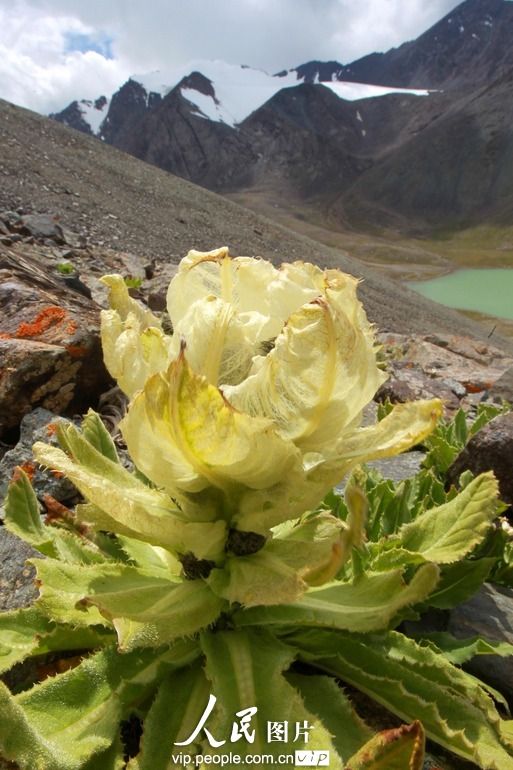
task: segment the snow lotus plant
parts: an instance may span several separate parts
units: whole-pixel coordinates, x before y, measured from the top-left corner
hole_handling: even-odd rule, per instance
[[[131,299],[121,276],[106,276],[112,309],[103,313],[102,336],[106,365],[131,401],[120,427],[135,467],[126,469],[99,417],[90,411],[81,428],[62,424],[57,433],[61,448],[37,443],[34,449],[38,462],[67,476],[84,497],[73,512],[62,508],[43,521],[34,492],[21,469],[11,485],[6,504],[6,526],[46,557],[33,559],[40,595],[34,606],[0,615],[0,664],[4,672],[23,660],[60,653],[52,675],[27,689],[0,687],[0,744],[2,756],[29,770],[165,770],[176,767],[249,766],[258,757],[317,751],[330,754],[330,768],[421,769],[424,735],[484,768],[513,769],[513,723],[502,718],[493,698],[501,698],[450,662],[446,654],[413,641],[394,629],[435,591],[441,567],[465,558],[484,537],[496,514],[496,482],[489,473],[477,478],[449,503],[428,510],[394,534],[373,544],[372,559],[364,558],[366,499],[356,484],[346,489],[346,520],[319,502],[356,464],[406,450],[429,435],[442,409],[436,400],[399,405],[377,424],[361,428],[361,412],[385,377],[377,364],[373,331],[356,296],[356,280],[337,271],[296,262],[277,269],[262,260],[229,257],[226,248],[209,253],[190,252],[169,287],[168,304],[174,334],[165,333],[158,318]],[[410,724],[376,735],[358,716],[331,674],[359,689]],[[136,717],[143,728],[137,747],[123,746],[120,729]]]

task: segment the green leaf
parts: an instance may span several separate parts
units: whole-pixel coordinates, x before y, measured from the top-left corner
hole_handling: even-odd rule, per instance
[[[57,625],[49,619],[36,607],[29,607],[0,613],[0,674],[8,670],[15,664],[20,662],[29,657],[55,651],[84,650],[98,648],[111,643],[114,635],[100,628],[79,628],[63,625]]]
[[[37,577],[40,582],[39,591],[39,597],[36,601],[36,606],[53,620],[62,623],[66,623],[79,627],[97,625],[110,627],[111,625],[100,613],[96,607],[79,604],[87,595],[88,578],[92,575],[96,577],[102,574],[108,565],[73,565],[51,559],[37,560],[32,561],[36,569]]]
[[[342,763],[334,747],[329,734],[318,718],[307,711],[299,694],[286,680],[283,674],[293,660],[295,653],[263,629],[240,630],[201,634],[200,643],[206,657],[206,674],[212,685],[212,690],[217,699],[216,707],[208,724],[208,728],[217,740],[229,739],[236,713],[244,709],[256,707],[257,711],[252,717],[251,726],[255,731],[254,742],[250,743],[245,739],[239,740],[230,748],[244,756],[248,754],[264,754],[276,756],[285,752],[304,749],[329,751],[331,770],[342,770]],[[288,722],[290,731],[294,730],[296,722],[301,725],[306,721],[311,727],[307,741],[301,735],[296,742],[292,733],[285,742],[268,740],[267,722]],[[204,745],[205,753],[226,753],[226,745],[217,749]]]
[[[60,526],[49,526],[44,523],[41,517],[39,503],[29,479],[22,469],[18,469],[17,479],[10,484],[5,507],[6,512],[5,525],[9,531],[26,541],[42,554],[74,563],[100,563],[112,558],[109,554],[102,550],[96,543],[77,531],[73,531]]]
[[[226,525],[225,521],[205,522],[185,522],[182,513],[168,495],[145,485],[120,465],[105,457],[92,446],[72,425],[63,428],[63,435],[72,458],[57,448],[40,443],[34,444],[34,453],[39,462],[64,473],[87,499],[92,504],[80,509],[82,513],[88,512],[89,522],[98,528],[138,539],[185,553],[193,551],[198,558],[211,558],[222,553],[225,537]]]
[[[501,720],[493,701],[475,678],[454,666],[441,655],[396,632],[361,635],[315,630],[306,630],[288,634],[287,641],[300,650],[302,658],[361,690],[405,721],[420,720],[424,726],[427,736],[454,753],[489,770],[505,770],[513,767],[512,723]]]
[[[419,568],[408,585],[402,580],[402,570],[396,570],[386,573],[363,575],[353,584],[337,582],[318,588],[312,588],[299,600],[290,604],[273,607],[258,607],[234,613],[234,621],[238,626],[255,625],[291,625],[327,627],[363,632],[387,627],[396,614],[407,605],[414,604],[426,598],[434,588],[438,580],[438,568],[432,564],[426,564]]]
[[[350,758],[344,770],[422,770],[424,757],[424,746],[425,740],[424,731],[420,722],[416,721],[409,725],[403,725],[398,728],[382,731],[373,738],[354,756]]]
[[[173,762],[173,755],[178,756],[180,752],[191,753],[195,750],[194,746],[184,748],[173,744],[178,741],[186,741],[199,723],[209,697],[210,686],[200,665],[196,663],[191,667],[172,673],[163,680],[146,718],[144,719],[140,753],[128,763],[127,770],[167,770],[171,767],[178,767],[181,763]]]
[[[458,445],[462,447],[466,444],[468,437],[468,432],[466,415],[463,409],[460,408],[456,414],[454,418],[454,431],[455,439]]]
[[[82,422],[82,430],[84,438],[99,452],[111,461],[119,463],[119,457],[114,442],[99,415],[91,409],[89,409],[86,416]]]
[[[120,720],[127,716],[134,705],[148,697],[165,670],[183,665],[197,657],[197,645],[189,641],[158,654],[151,650],[121,656],[113,647],[106,649],[86,659],[75,668],[45,681],[29,690],[14,696],[0,683],[0,751],[5,758],[15,761],[22,768],[29,770],[83,770],[84,763],[91,757],[107,751],[118,735]]]
[[[449,609],[466,600],[472,596],[487,579],[496,561],[494,558],[482,558],[478,559],[469,559],[456,562],[454,564],[444,565],[441,571],[440,580],[434,592],[430,594],[424,605],[435,607],[439,609]]]
[[[131,649],[136,646],[159,646],[169,642],[180,636],[190,635],[214,622],[221,612],[224,602],[214,595],[206,583],[200,581],[177,582],[131,566],[120,564],[83,566],[79,567],[48,559],[38,564],[38,576],[42,581],[41,596],[38,602],[51,616],[64,622],[88,624],[112,622],[118,634],[119,643],[122,649]],[[86,614],[84,604],[93,605]]]
[[[125,750],[120,737],[118,736],[107,751],[95,755],[83,766],[83,770],[124,770],[126,765],[124,756]]]
[[[325,676],[304,675],[292,673],[287,673],[286,678],[300,693],[304,703],[309,712],[319,718],[330,733],[335,747],[341,758],[345,762],[372,738],[373,732],[358,715],[353,708],[349,699],[339,684],[335,679]]]
[[[425,559],[439,564],[454,563],[469,553],[485,536],[497,512],[496,504],[498,492],[498,484],[492,472],[488,472],[477,477],[456,497],[448,503],[425,512],[412,522],[403,526],[399,532],[399,542],[402,547],[410,551],[422,554]]]
[[[48,527],[52,536],[54,552],[56,557],[65,562],[76,564],[99,564],[111,561],[114,558],[87,537],[73,531],[54,527]],[[53,555],[49,553],[48,557]]]
[[[307,587],[296,569],[288,565],[271,549],[265,548],[255,554],[243,557],[228,557],[222,569],[214,569],[209,577],[208,582],[214,594],[232,603],[239,603],[247,607],[266,605],[270,604],[274,605],[292,602],[302,595]]]
[[[40,636],[50,633],[53,623],[47,618],[37,608],[31,607],[0,613],[0,672],[6,671],[16,663],[21,661],[32,654],[38,648]]]
[[[164,573],[170,579],[178,578],[182,570],[182,566],[180,562],[173,553],[168,550],[158,546],[151,545],[142,541],[120,535],[117,539],[124,553],[134,562],[139,566],[146,570],[154,571],[161,574]]]
[[[341,524],[328,515],[317,515],[304,524],[292,526],[287,523],[281,526],[279,536],[268,540],[264,547],[256,553],[245,557],[228,555],[222,569],[213,569],[208,581],[215,593],[233,603],[239,603],[245,606],[272,605],[293,602],[306,592],[308,581],[325,583],[337,573],[343,553]]]
[[[477,655],[495,655],[504,657],[513,656],[513,645],[506,642],[490,641],[477,636],[470,638],[460,639],[447,632],[434,632],[427,634],[416,634],[415,637],[421,644],[425,642],[443,654],[447,660],[457,665],[461,665]]]
[[[51,536],[41,518],[39,503],[27,474],[19,467],[15,479],[10,483],[5,503],[5,525],[8,530],[42,552],[54,555],[54,550],[51,540]]]
[[[385,540],[381,540],[377,543],[372,543],[367,546],[368,560],[368,569],[372,571],[386,571],[397,568],[423,564],[427,561],[422,554],[412,552],[401,547],[391,539]]]

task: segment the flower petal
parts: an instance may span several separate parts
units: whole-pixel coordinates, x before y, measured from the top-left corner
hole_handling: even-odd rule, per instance
[[[105,364],[109,372],[117,381],[119,386],[127,395],[131,396],[142,387],[149,376],[167,368],[170,359],[173,355],[172,347],[173,339],[162,331],[159,319],[150,311],[130,297],[123,278],[119,275],[107,275],[100,280],[109,287],[109,301],[112,309],[101,312],[101,337]]]
[[[238,413],[223,397],[220,391],[190,369],[183,353],[172,363],[165,375],[157,375],[149,380],[144,389],[135,399],[121,425],[130,453],[139,468],[155,483],[171,491],[176,486],[191,492],[197,492],[211,485],[221,490],[231,499],[241,484],[255,490],[274,485],[295,464],[300,464],[299,454],[294,445],[281,439],[275,432],[270,421]]]
[[[396,455],[414,446],[430,434],[442,412],[442,403],[437,399],[397,405],[385,419],[373,426],[351,431],[339,439],[332,454],[309,453],[303,456],[303,466],[300,470],[295,466],[273,487],[245,492],[240,500],[238,512],[235,518],[237,527],[242,530],[262,533],[282,522],[299,516],[305,512],[314,509],[323,498],[355,465],[374,459]]]
[[[275,347],[267,356],[256,373],[237,386],[223,387],[223,393],[236,408],[249,414],[265,416],[273,420],[281,436],[294,442],[305,452],[313,448],[322,454],[325,447],[329,450],[345,428],[355,420],[386,377],[376,364],[373,336],[368,322],[359,318],[362,309],[356,297],[356,279],[339,274],[336,282],[332,281],[325,297],[319,298],[304,306],[290,317],[283,331],[276,340]]]
[[[180,264],[179,271],[170,284],[167,297],[169,314],[175,328],[186,314],[191,303],[211,295],[233,305],[245,325],[247,337],[253,343],[273,339],[281,330],[289,315],[301,306],[320,294],[323,282],[323,272],[316,266],[301,263],[285,264],[278,270],[268,261],[244,257],[230,258],[227,247],[210,252],[190,251]]]
[[[356,430],[340,438],[336,451],[348,464],[355,465],[359,463],[396,455],[409,449],[422,441],[432,432],[443,412],[442,402],[438,399],[431,399],[396,405],[384,419],[374,425]]]
[[[185,340],[189,365],[198,374],[204,375],[210,384],[217,385],[221,383],[235,384],[240,382],[248,375],[256,350],[253,342],[247,334],[246,326],[238,315],[233,305],[213,296],[209,296],[193,303],[185,315],[174,327],[174,334],[177,340]]]
[[[104,276],[100,279],[102,283],[108,287],[109,291],[108,299],[111,308],[116,311],[122,320],[125,320],[130,313],[135,316],[143,329],[150,327],[150,326],[160,328],[160,321],[151,311],[135,300],[130,295],[127,286],[122,276],[118,274],[109,274]]]

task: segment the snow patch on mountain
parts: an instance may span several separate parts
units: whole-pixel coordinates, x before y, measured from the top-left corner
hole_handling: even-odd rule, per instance
[[[144,87],[147,92],[153,91],[164,96],[193,71],[199,72],[212,82],[216,99],[189,88],[182,88],[182,94],[186,99],[197,107],[197,115],[233,126],[241,122],[283,88],[296,86],[304,81],[298,79],[294,70],[280,76],[270,75],[264,71],[244,66],[231,65],[221,61],[195,60],[182,67],[167,73],[159,71],[131,77]],[[319,82],[316,78],[316,84],[330,88],[337,96],[350,101],[398,92],[424,95],[429,92],[422,90],[401,89],[339,81]]]
[[[232,65],[221,61],[196,60],[166,73],[159,71],[132,76],[132,79],[140,83],[147,92],[153,91],[164,96],[192,72],[199,72],[212,82],[217,102],[211,97],[189,88],[182,88],[183,96],[196,106],[199,114],[212,120],[226,123],[233,126],[240,122],[274,95],[281,88],[299,84],[296,75],[291,73],[283,77],[277,78],[263,71],[243,66]]]
[[[350,101],[383,96],[390,93],[409,94],[424,96],[429,95],[430,91],[421,89],[408,89],[371,85],[359,83],[340,81],[337,82],[329,81],[320,84],[327,87],[335,93],[339,98]]]
[[[89,125],[93,134],[98,134],[101,124],[107,115],[110,103],[110,99],[102,98],[94,102],[90,100],[81,100],[79,103],[79,109],[85,122]]]
[[[194,60],[184,65],[166,72],[158,70],[148,73],[132,75],[131,79],[141,85],[146,92],[148,103],[151,93],[157,94],[163,98],[184,80],[188,80],[191,73],[200,73],[212,83],[212,94],[203,93],[185,82],[180,89],[184,98],[194,105],[197,116],[216,122],[221,122],[233,127],[238,125],[253,112],[264,104],[283,88],[298,86],[304,82],[293,69],[279,76],[245,66],[232,65],[221,61]],[[339,81],[319,82],[317,78],[315,85],[324,86],[331,89],[338,97],[349,101],[380,96],[396,92],[426,95],[427,91],[391,88],[350,82]],[[93,134],[98,135],[101,124],[108,112],[109,101],[106,101],[99,110],[96,102],[84,100],[79,105],[83,118],[90,126]]]

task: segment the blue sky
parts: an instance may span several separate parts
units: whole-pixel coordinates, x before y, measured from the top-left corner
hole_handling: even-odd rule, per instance
[[[99,33],[87,34],[75,32],[69,32],[65,34],[65,42],[64,53],[77,52],[84,53],[91,51],[98,53],[108,59],[114,59],[112,47],[113,39],[105,34]]]
[[[232,64],[246,64],[272,73],[295,66],[311,59],[337,59],[344,64],[373,51],[386,50],[418,35],[459,4],[452,0],[294,0],[131,0],[0,0],[0,97],[43,113],[59,110],[75,98],[93,99],[102,94],[111,95],[131,74],[174,68],[195,59],[220,59]]]

